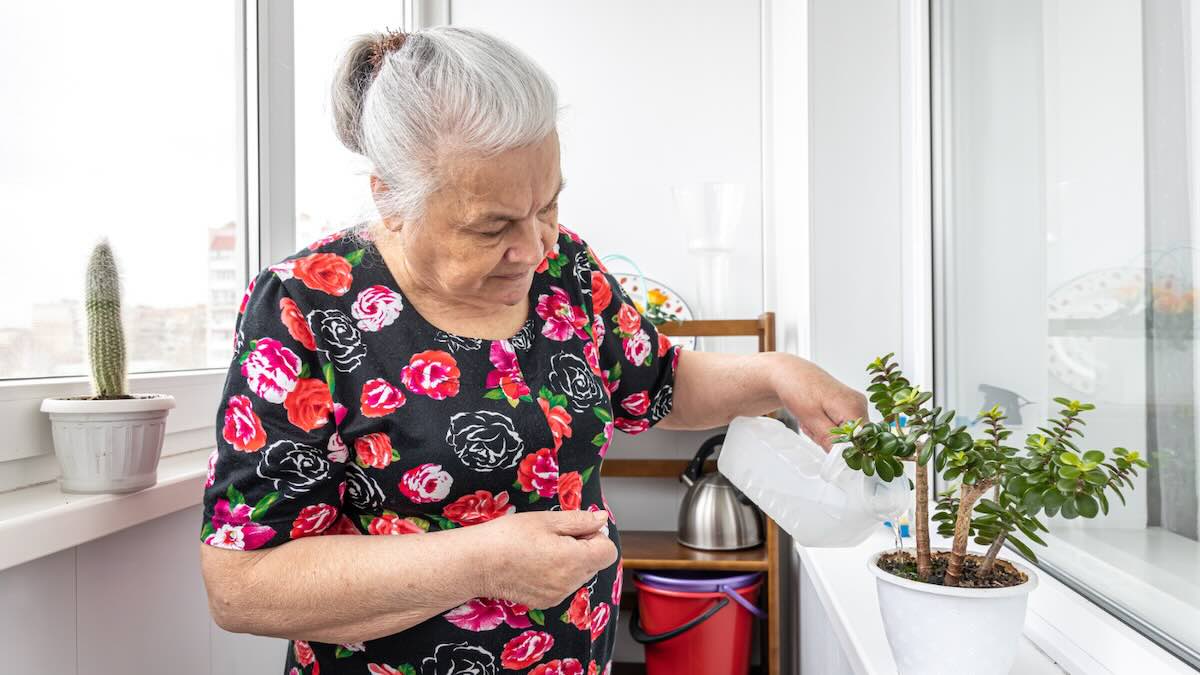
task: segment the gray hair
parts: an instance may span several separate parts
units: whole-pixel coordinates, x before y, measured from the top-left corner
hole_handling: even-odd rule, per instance
[[[382,34],[359,35],[342,58],[332,85],[332,107],[336,131],[344,146],[372,162],[374,173],[390,188],[380,207],[381,215],[398,217],[405,221],[421,219],[427,198],[442,185],[438,168],[448,155],[488,156],[544,140],[556,127],[558,112],[556,87],[545,71],[513,45],[481,31],[448,26],[438,26],[407,34],[400,48],[385,54],[377,70],[372,64],[372,56],[386,36]]]

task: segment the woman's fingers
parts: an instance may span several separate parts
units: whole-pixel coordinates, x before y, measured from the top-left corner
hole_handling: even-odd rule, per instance
[[[546,512],[551,514],[553,530],[558,534],[578,537],[596,532],[606,525],[608,520],[607,511],[589,511],[573,510],[567,511]]]

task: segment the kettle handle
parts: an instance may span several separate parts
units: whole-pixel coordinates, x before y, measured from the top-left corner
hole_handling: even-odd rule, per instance
[[[690,486],[698,479],[703,471],[704,463],[717,447],[723,444],[726,435],[722,433],[714,436],[706,440],[701,446],[694,457],[690,462],[684,472],[680,477],[680,481]]]

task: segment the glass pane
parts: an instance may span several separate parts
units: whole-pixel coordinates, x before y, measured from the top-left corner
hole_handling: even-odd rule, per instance
[[[935,172],[944,220],[936,225],[944,244],[939,280],[942,339],[937,347],[943,401],[971,425],[978,411],[998,403],[1005,409],[1018,444],[1059,407],[1051,400],[1059,396],[1095,403],[1080,450],[1121,446],[1141,451],[1152,463],[1106,518],[1050,520],[1049,548],[1036,547],[1038,557],[1136,623],[1142,622],[1178,642],[1175,651],[1200,650],[1200,544],[1198,540],[1197,401],[1200,385],[1194,304],[1200,230],[1200,147],[1194,144],[1200,125],[1200,50],[1191,46],[1200,36],[1186,3],[1125,0],[1011,0],[956,0],[939,5],[941,31],[935,38],[943,102],[934,115],[941,150]]]
[[[86,262],[92,245],[103,235],[109,238],[121,269],[129,371],[138,372],[225,366],[231,353],[233,318],[244,287],[243,216],[238,180],[243,154],[237,137],[242,117],[238,102],[240,56],[237,52],[237,17],[230,3],[176,4],[141,0],[115,3],[49,1],[0,3],[0,221],[7,236],[0,273],[0,379],[77,375],[87,372],[82,298]]]
[[[362,0],[352,3],[296,3],[294,10],[295,36],[295,99],[296,247],[306,246],[324,235],[375,215],[369,187],[370,162],[346,149],[335,135],[330,100],[332,79],[342,54],[358,34],[402,29],[403,13],[400,0]]]

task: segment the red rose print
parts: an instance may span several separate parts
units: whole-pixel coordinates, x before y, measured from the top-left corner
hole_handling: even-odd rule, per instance
[[[567,611],[567,620],[578,629],[583,630],[589,630],[591,621],[590,609],[590,593],[586,586],[580,588],[576,593]]]
[[[317,253],[295,260],[292,269],[292,275],[309,288],[336,296],[341,296],[349,290],[352,282],[351,264],[344,257],[330,253]]]
[[[502,651],[501,660],[503,667],[507,669],[518,670],[526,668],[540,660],[554,644],[554,638],[544,631],[528,630],[507,642]]]
[[[635,307],[629,304],[622,304],[618,313],[617,318],[618,326],[622,333],[629,335],[636,333],[641,328],[641,316],[637,311]]]
[[[405,675],[404,671],[403,671],[398,668],[385,664],[369,663],[367,667],[370,675]]]
[[[583,675],[583,668],[581,662],[572,658],[560,659],[556,659],[539,665],[529,671],[529,675]]]
[[[591,635],[594,642],[604,631],[608,623],[610,616],[610,604],[601,602],[596,605],[591,614]]]
[[[291,336],[310,351],[316,350],[315,337],[294,300],[285,296],[280,300],[281,320]]]
[[[349,518],[343,513],[333,525],[320,534],[324,535],[361,535],[361,533]]]
[[[405,472],[399,484],[399,488],[403,494],[415,503],[428,503],[440,501],[446,498],[452,485],[452,477],[437,464],[426,463]]]
[[[245,395],[235,395],[229,399],[224,415],[223,438],[237,450],[243,452],[254,452],[262,448],[266,441],[266,435],[260,419],[253,410],[251,400]]]
[[[402,390],[382,378],[373,378],[364,383],[360,398],[360,410],[365,417],[381,417],[389,414],[405,404],[406,400]]]
[[[366,467],[371,467],[384,470],[393,460],[393,448],[389,436],[382,432],[375,432],[356,439],[354,444],[359,465]]]
[[[292,424],[306,431],[310,431],[326,424],[333,412],[332,398],[327,383],[323,380],[312,378],[303,378],[298,381],[294,390],[289,393],[284,401],[288,419]]]
[[[572,417],[563,406],[551,406],[549,401],[544,398],[539,398],[538,402],[548,422],[554,439],[556,451],[561,446],[563,437],[572,437],[571,421]]]
[[[621,401],[622,408],[631,415],[636,416],[640,416],[645,414],[649,408],[650,402],[650,398],[647,391],[643,390],[634,394],[629,395]]]
[[[399,535],[426,532],[424,529],[409,519],[403,518],[394,513],[385,513],[384,515],[375,517],[368,526],[368,535]]]
[[[581,503],[581,499],[582,481],[580,473],[573,471],[560,475],[557,488],[559,497],[560,504],[563,510],[579,510]]]
[[[506,515],[515,511],[515,507],[509,504],[509,496],[507,491],[503,491],[494,496],[489,491],[479,490],[471,494],[465,495],[443,509],[443,517],[460,525],[467,526],[482,523]]]
[[[657,355],[660,359],[665,355],[672,345],[671,341],[665,334],[659,333],[658,336]]]
[[[524,492],[535,492],[544,498],[552,496],[557,492],[558,474],[557,451],[552,448],[546,448],[524,456],[518,468],[518,480]]]
[[[587,675],[599,675],[599,669],[595,661],[590,661],[588,666]]]
[[[330,527],[338,516],[338,509],[330,504],[321,503],[304,507],[294,521],[290,535],[293,539],[301,537],[320,534]]]
[[[294,644],[295,657],[298,663],[303,666],[308,666],[314,663],[315,656],[308,642],[297,640]]]
[[[593,310],[596,314],[600,314],[610,305],[612,297],[612,290],[607,278],[604,274],[594,272],[591,276],[591,288],[593,300]]]
[[[644,419],[631,419],[620,417],[615,418],[615,425],[617,429],[630,434],[636,434],[646,431],[649,427],[649,422]]]
[[[428,350],[412,356],[409,364],[402,369],[402,381],[405,387],[415,394],[425,395],[436,400],[441,400],[458,395],[460,371],[454,358],[448,353],[438,350]]]

